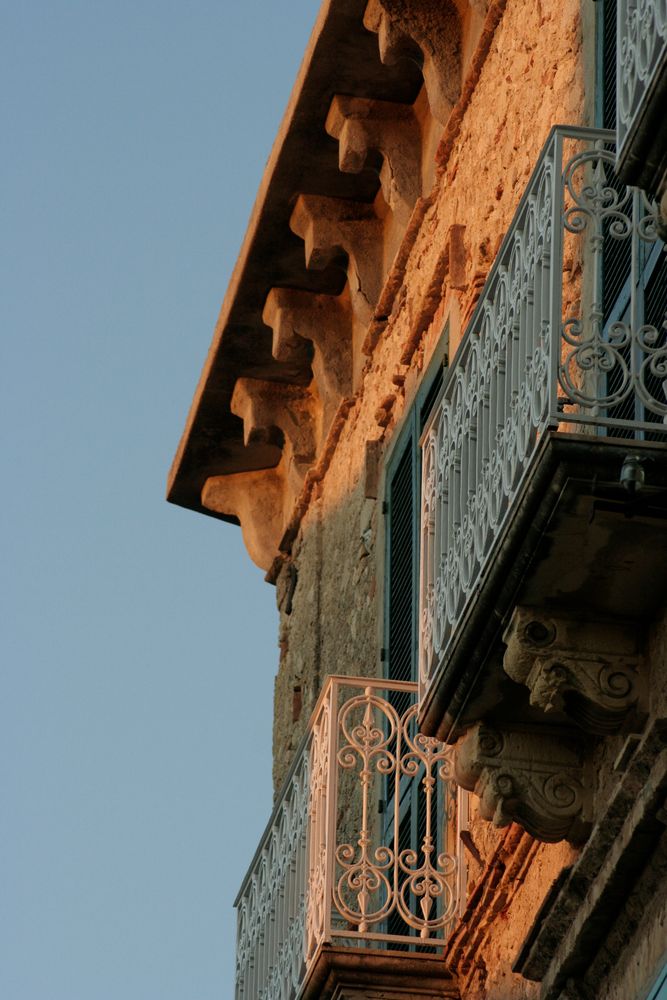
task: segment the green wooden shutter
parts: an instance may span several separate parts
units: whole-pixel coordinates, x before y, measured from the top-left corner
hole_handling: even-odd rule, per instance
[[[387,470],[385,498],[386,526],[385,676],[392,680],[416,681],[418,674],[418,599],[420,491],[421,461],[419,438],[443,381],[443,358],[447,340],[446,335],[436,359],[424,378],[414,404],[392,454]],[[411,847],[418,850],[423,841],[425,825],[424,796],[419,777],[404,781],[399,802],[394,801],[393,784],[385,789],[385,836],[387,844],[399,852]],[[386,927],[387,933],[416,936],[395,911],[388,918]],[[411,701],[409,694],[395,693],[387,697],[400,716],[406,711]],[[394,819],[397,810],[399,818],[399,844],[393,842]],[[404,949],[409,946],[392,944],[392,948]]]
[[[402,448],[390,479],[387,497],[388,531],[388,582],[387,677],[394,680],[414,680],[414,657],[413,653],[415,621],[414,594],[414,580],[416,559],[415,532],[416,512],[415,463],[414,436],[411,429]]]
[[[386,564],[387,570],[387,589],[385,634],[386,638],[386,675],[388,679],[417,681],[418,663],[418,582],[421,457],[419,446],[419,438],[442,385],[444,370],[440,355],[425,377],[388,468],[386,496],[387,532]]]

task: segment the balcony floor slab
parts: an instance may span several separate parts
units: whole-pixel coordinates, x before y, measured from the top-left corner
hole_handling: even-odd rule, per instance
[[[448,969],[442,958],[406,953],[326,945],[321,947],[313,960],[297,1000],[406,1000],[411,997],[417,1000],[461,1000],[455,976]]]

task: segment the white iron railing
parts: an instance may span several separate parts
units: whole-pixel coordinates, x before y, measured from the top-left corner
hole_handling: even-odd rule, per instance
[[[619,161],[625,158],[627,148],[631,144],[642,113],[644,102],[649,99],[659,73],[664,72],[667,65],[667,0],[618,0],[617,31],[618,42],[617,75],[617,132]]]
[[[614,134],[606,131],[560,127],[552,130],[499,252],[422,438],[421,582],[420,587],[420,701],[424,701],[437,674],[447,658],[459,626],[493,560],[495,546],[509,518],[544,431],[549,428],[631,438],[664,436],[667,432],[667,348],[664,328],[648,325],[642,313],[641,272],[651,254],[657,254],[654,208],[643,193],[620,184],[614,174]],[[623,307],[609,310],[609,288],[625,272]]]
[[[431,956],[441,947],[458,906],[461,871],[451,845],[458,842],[457,792],[452,780],[451,749],[416,732],[416,684],[359,678],[329,677],[316,707],[307,733],[236,900],[237,916],[236,1000],[292,1000],[298,996],[309,967],[323,943],[392,950],[396,947]]]

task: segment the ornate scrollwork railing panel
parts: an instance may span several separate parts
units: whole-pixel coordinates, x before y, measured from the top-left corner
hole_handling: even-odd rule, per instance
[[[656,246],[655,210],[643,193],[622,184],[614,175],[613,132],[578,128],[553,129],[501,247],[423,437],[420,612],[420,701],[424,702],[435,674],[447,657],[458,628],[491,563],[495,546],[510,515],[546,428],[632,438],[667,434],[667,333],[645,322],[638,275]],[[604,290],[605,256],[614,248],[623,253],[629,276],[617,315],[609,316]]]
[[[351,691],[349,682],[337,679],[331,687],[336,698],[335,787],[334,805],[339,819],[336,824],[330,888],[332,907],[331,937],[355,942],[395,942],[441,946],[458,907],[458,863],[446,836],[452,805],[453,773],[450,748],[435,740],[426,738],[417,732],[416,685],[382,681],[357,681]],[[413,830],[405,843],[406,820]],[[382,814],[378,810],[378,801],[385,805]]]
[[[625,157],[641,114],[642,106],[659,72],[667,60],[667,0],[619,0],[618,7],[617,107],[618,161]]]
[[[299,758],[275,810],[237,900],[236,1000],[287,1000],[295,995],[302,978],[304,966],[304,939],[306,919],[305,891],[307,862],[306,848],[309,796],[309,754],[306,746]]]
[[[346,946],[385,947],[397,942],[421,955],[442,946],[458,904],[460,873],[456,857],[447,851],[456,807],[451,751],[442,744],[417,733],[416,684],[367,679],[330,677],[317,704],[305,739],[237,899],[238,918],[236,1000],[294,1000],[320,945],[335,941]],[[405,845],[399,828],[409,798],[414,799],[415,836]],[[393,807],[393,819],[388,823],[378,809],[381,800]]]

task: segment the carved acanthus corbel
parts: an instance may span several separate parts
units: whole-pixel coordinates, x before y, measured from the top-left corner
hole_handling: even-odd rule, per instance
[[[439,0],[369,0],[364,16],[364,26],[378,35],[381,61],[389,65],[404,57],[413,58],[422,63],[422,73],[432,115],[442,124],[446,123],[461,91],[462,30],[460,14],[456,3]],[[461,6],[468,9],[469,4],[460,0]]]
[[[365,203],[314,195],[299,195],[290,220],[290,227],[305,243],[306,266],[315,269],[323,269],[342,255],[347,256],[347,271],[349,291],[355,317],[365,328],[370,321],[381,290],[383,278],[383,221],[376,215],[373,205]]]
[[[315,402],[309,389],[295,385],[249,378],[239,378],[235,385],[230,404],[231,411],[243,420],[245,445],[255,442],[285,444],[288,480],[292,488],[297,491],[306,473],[316,458],[316,423]]]
[[[357,173],[364,168],[369,152],[377,152],[383,157],[383,165],[379,174],[384,198],[400,226],[406,227],[414,206],[421,193],[421,136],[419,124],[412,106],[408,105],[362,98],[337,95],[333,98],[326,124],[326,131],[339,141],[339,165],[342,172]]]
[[[501,828],[515,821],[537,839],[547,842],[556,842],[565,838],[576,843],[588,834],[590,812],[589,793],[584,784],[581,754],[571,734],[529,730],[498,730],[481,723],[473,727],[455,747],[455,777],[459,785],[479,796],[481,816]]]
[[[282,464],[276,468],[211,477],[207,479],[202,490],[201,499],[202,505],[213,512],[237,518],[240,524],[245,545],[253,561],[262,569],[268,571],[275,557],[285,528],[287,492],[284,470]]]
[[[340,296],[320,295],[287,288],[274,288],[268,293],[263,313],[263,320],[273,331],[272,353],[276,360],[288,362],[301,355],[306,341],[313,344],[312,370],[324,411],[323,428],[325,433],[342,398],[348,396],[352,390],[352,313],[349,295],[345,290]]]
[[[546,616],[534,608],[517,607],[503,639],[507,645],[503,663],[505,672],[514,680],[529,687],[531,703],[547,713],[563,712],[584,729],[595,734],[604,735],[616,732],[630,712],[637,707],[641,693],[641,657],[638,651],[636,632],[633,628],[616,622],[576,621],[560,617]]]

